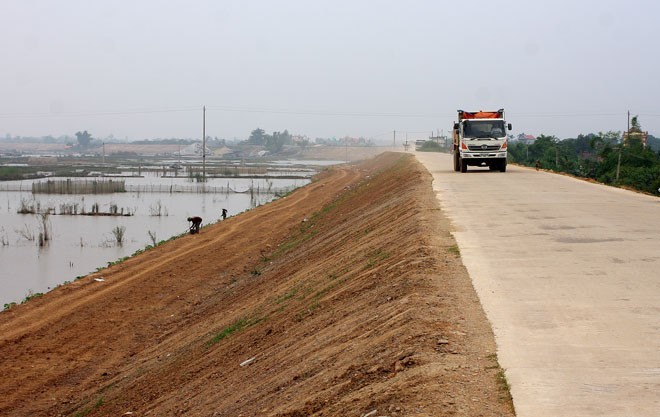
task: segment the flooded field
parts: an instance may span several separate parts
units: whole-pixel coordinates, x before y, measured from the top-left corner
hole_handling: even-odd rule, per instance
[[[138,178],[124,177],[127,192],[107,194],[33,194],[31,181],[12,181],[0,183],[0,305],[15,302],[19,303],[31,295],[46,292],[58,285],[89,273],[156,243],[187,232],[189,216],[202,216],[204,225],[221,220],[222,208],[231,216],[265,203],[283,194],[308,183],[310,179],[272,178],[213,178],[202,184],[196,183],[184,178],[165,178],[155,175]],[[119,215],[81,215],[93,212],[114,213]],[[123,230],[122,243],[118,243],[118,233]],[[45,233],[49,240],[40,242]],[[47,211],[51,212],[46,216],[39,214]],[[205,188],[207,192],[200,192],[199,187]]]

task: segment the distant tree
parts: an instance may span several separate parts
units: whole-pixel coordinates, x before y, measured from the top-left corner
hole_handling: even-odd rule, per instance
[[[273,132],[273,134],[267,137],[265,147],[272,153],[276,153],[282,151],[285,145],[292,144],[292,137],[286,129],[284,132]]]
[[[647,145],[653,150],[657,152],[660,152],[660,138],[657,138],[652,135],[649,134],[647,140]]]
[[[298,143],[298,147],[299,145],[302,151],[303,149],[303,151],[308,147],[310,142],[309,141],[308,139],[304,139],[299,142]]]
[[[87,148],[91,142],[92,138],[91,134],[89,133],[85,130],[84,132],[80,132],[80,131],[76,132],[75,135],[81,148]]]
[[[575,144],[575,150],[579,155],[589,154],[594,150],[590,145],[590,141],[593,134],[585,135],[579,134],[576,140],[574,138]]]
[[[598,153],[602,157],[604,153],[611,152],[614,147],[618,144],[621,136],[620,132],[609,131],[605,133],[601,132],[597,134],[590,134],[586,136],[589,137],[589,141],[590,147]]]
[[[266,135],[264,130],[259,128],[257,128],[251,132],[250,136],[248,139],[248,143],[254,145],[264,145],[266,142]]]
[[[533,144],[529,146],[528,157],[531,161],[540,161],[542,166],[549,169],[554,169],[556,166],[558,147],[558,140],[555,136],[539,135]]]
[[[638,115],[636,115],[632,117],[631,122],[630,132],[641,132],[641,125],[638,120]]]

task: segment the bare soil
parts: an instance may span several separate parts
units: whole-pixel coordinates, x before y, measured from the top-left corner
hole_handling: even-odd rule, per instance
[[[361,163],[331,168],[318,176],[314,182],[277,201],[201,229],[200,234],[184,236],[57,289],[0,314],[0,416],[359,416],[514,416],[510,399],[496,359],[494,338],[431,187],[431,176],[410,154],[386,153]]]

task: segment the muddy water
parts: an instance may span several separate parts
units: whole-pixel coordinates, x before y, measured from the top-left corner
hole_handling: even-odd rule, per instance
[[[98,195],[70,195],[34,194],[24,191],[0,191],[0,306],[12,302],[20,303],[30,294],[43,293],[67,281],[71,281],[154,243],[152,236],[159,242],[187,232],[188,216],[201,216],[204,220],[203,225],[220,221],[222,208],[227,208],[229,217],[277,198],[274,193],[201,193],[183,192],[175,193],[133,192]],[[43,246],[38,245],[39,235],[44,229],[42,216],[35,214],[17,214],[24,202],[38,205],[43,210],[50,207],[60,214],[62,205],[77,205],[79,211],[90,212],[96,204],[101,212],[109,212],[112,205],[119,211],[133,214],[129,216],[48,215],[46,226],[52,239]],[[273,190],[289,189],[305,185],[309,180],[288,180],[212,179],[206,185],[217,188],[230,186],[232,190],[247,190],[250,186]],[[183,187],[190,186],[186,179],[138,178],[125,178],[126,185],[164,183]],[[125,227],[123,243],[118,245],[113,229]],[[29,183],[23,182],[22,189],[30,189]]]

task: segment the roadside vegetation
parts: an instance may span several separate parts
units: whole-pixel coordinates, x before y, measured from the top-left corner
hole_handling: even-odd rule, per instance
[[[580,177],[593,179],[605,184],[630,188],[660,196],[660,140],[650,135],[645,146],[641,139],[641,127],[634,116],[632,126],[627,134],[612,131],[604,133],[580,135],[576,138],[560,140],[554,136],[539,135],[531,145],[518,142],[509,142],[509,161],[532,167],[539,161],[541,168],[558,172],[563,172]]]

